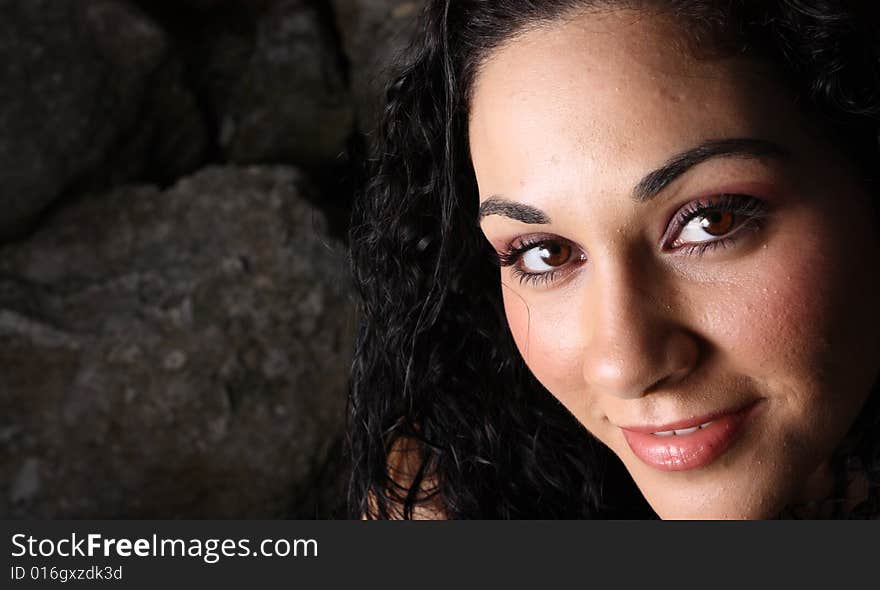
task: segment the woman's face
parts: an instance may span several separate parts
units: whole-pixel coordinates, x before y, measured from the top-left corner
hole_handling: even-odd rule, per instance
[[[740,59],[696,60],[672,41],[681,36],[675,26],[660,18],[622,11],[584,16],[524,34],[493,52],[476,80],[471,111],[470,146],[480,194],[482,231],[503,259],[500,277],[509,326],[525,362],[545,387],[622,460],[652,507],[662,518],[767,518],[790,503],[819,498],[830,491],[828,459],[857,415],[877,374],[880,349],[876,267],[880,246],[868,195],[848,166],[802,117],[770,73]]]

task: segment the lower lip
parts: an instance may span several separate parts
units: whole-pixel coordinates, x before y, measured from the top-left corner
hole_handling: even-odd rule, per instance
[[[747,419],[758,404],[751,404],[737,412],[716,417],[709,426],[687,435],[658,436],[650,433],[637,432],[623,429],[624,436],[634,454],[647,465],[663,471],[684,471],[697,469],[709,464],[728,450],[735,441]]]

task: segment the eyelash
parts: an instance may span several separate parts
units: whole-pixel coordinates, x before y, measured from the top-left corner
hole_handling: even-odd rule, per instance
[[[744,229],[759,229],[767,212],[766,204],[760,199],[749,195],[731,194],[725,194],[690,202],[675,213],[669,223],[669,228],[663,238],[663,243],[668,243],[670,235],[675,235],[683,230],[689,222],[704,215],[709,212],[720,211],[733,213],[736,219],[744,219],[735,228],[725,235],[713,240],[679,246],[671,250],[677,250],[687,255],[701,256],[710,251],[728,247],[736,241],[735,235],[740,233]],[[512,242],[505,251],[496,254],[496,263],[502,267],[511,267],[511,274],[522,284],[542,285],[554,282],[559,274],[568,272],[573,262],[569,262],[555,270],[539,273],[534,273],[523,270],[520,266],[522,256],[535,247],[548,243],[564,243],[575,249],[570,241],[552,236],[533,236],[520,243]],[[577,261],[582,262],[585,258],[582,252]]]
[[[523,270],[519,265],[522,255],[534,248],[545,243],[556,241],[558,242],[565,241],[558,238],[546,237],[534,237],[516,245],[511,244],[506,251],[502,252],[497,255],[497,262],[500,267],[511,267],[511,273],[513,277],[519,280],[520,284],[531,284],[535,286],[552,283],[561,271],[556,270],[540,273],[533,273]],[[570,263],[565,265],[570,266]]]
[[[724,194],[719,196],[693,201],[682,208],[675,214],[670,222],[670,229],[664,237],[664,243],[668,241],[669,235],[681,230],[692,220],[713,211],[731,212],[738,219],[743,219],[736,227],[727,234],[716,239],[687,245],[680,246],[674,249],[689,255],[702,255],[709,251],[728,247],[735,241],[733,237],[744,229],[759,229],[767,212],[765,201],[749,195],[729,194]]]

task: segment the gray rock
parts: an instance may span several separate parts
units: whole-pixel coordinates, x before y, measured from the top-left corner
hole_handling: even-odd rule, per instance
[[[219,122],[219,145],[227,161],[238,163],[270,162],[293,163],[310,167],[324,167],[340,157],[354,129],[354,108],[343,70],[343,57],[334,42],[333,35],[313,3],[306,0],[265,0],[258,11],[251,7],[253,24],[252,36],[226,27],[214,27],[207,39],[207,56],[202,73]]]
[[[333,0],[333,5],[344,48],[350,64],[350,79],[357,106],[358,126],[364,133],[370,133],[375,127],[378,114],[384,95],[384,88],[402,52],[409,43],[414,34],[418,16],[424,4],[424,0]]]
[[[39,459],[33,458],[28,458],[22,463],[21,467],[12,484],[10,494],[10,502],[17,503],[27,501],[34,497],[40,489],[40,463]]]
[[[125,0],[0,0],[0,186],[0,241],[25,235],[35,217],[60,195],[87,187],[98,187],[148,176],[166,180],[195,167],[201,160],[206,140],[204,121],[184,83],[180,63],[175,60],[163,31]]]
[[[29,240],[0,249],[0,396],[0,515],[16,518],[260,518],[313,516],[313,507],[296,504],[306,495],[343,426],[346,384],[355,322],[342,245],[326,237],[324,218],[301,197],[310,189],[301,174],[288,167],[209,168],[163,192],[151,186],[123,187],[58,209]]]

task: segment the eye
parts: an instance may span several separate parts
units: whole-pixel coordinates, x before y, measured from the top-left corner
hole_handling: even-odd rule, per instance
[[[709,247],[719,247],[729,245],[735,234],[746,227],[756,227],[766,214],[766,206],[763,201],[755,197],[744,195],[725,194],[689,203],[675,214],[668,230],[671,239],[668,243],[670,249],[699,248],[701,254]]]
[[[702,241],[708,234],[709,238],[723,236],[732,230],[735,226],[738,220],[732,211],[709,210],[692,219],[682,230],[679,236],[678,240],[684,242],[689,242]]]
[[[521,269],[534,273],[547,272],[564,265],[571,257],[572,253],[572,249],[570,245],[558,242],[546,241],[525,251],[522,256]]]
[[[515,242],[504,252],[498,254],[498,264],[503,267],[508,266],[512,267],[511,274],[522,283],[530,282],[534,284],[548,283],[558,279],[561,273],[565,273],[575,264],[585,260],[585,256],[576,246],[565,240],[559,238],[543,237],[523,240],[519,243]]]

